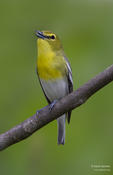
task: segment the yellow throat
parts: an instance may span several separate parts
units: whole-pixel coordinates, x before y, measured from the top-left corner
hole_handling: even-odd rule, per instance
[[[40,38],[38,40],[37,38],[38,54],[37,65],[39,77],[42,79],[46,80],[50,80],[60,78],[62,78],[64,73],[65,73],[64,66],[65,68],[64,64],[65,66],[65,61],[62,53],[54,50],[51,46],[49,42]]]

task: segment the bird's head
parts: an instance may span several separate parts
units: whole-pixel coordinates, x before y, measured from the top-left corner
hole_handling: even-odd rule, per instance
[[[57,35],[49,31],[36,31],[36,33],[35,33],[37,37],[38,45],[39,45],[43,46],[44,44],[45,49],[47,47],[51,47],[52,50],[57,51],[62,50],[62,46],[60,41]]]

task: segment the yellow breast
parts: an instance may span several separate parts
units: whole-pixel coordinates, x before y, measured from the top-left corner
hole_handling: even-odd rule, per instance
[[[64,70],[64,59],[61,57],[56,56],[56,54],[51,48],[47,41],[40,39],[38,39],[38,56],[37,63],[38,73],[40,78],[45,80],[49,80],[57,78],[62,78]]]

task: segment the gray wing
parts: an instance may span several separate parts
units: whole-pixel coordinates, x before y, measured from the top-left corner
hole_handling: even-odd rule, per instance
[[[36,67],[36,72],[38,76],[39,82],[45,96],[48,103],[49,105],[51,103],[45,92],[43,88],[39,77],[37,68]]]
[[[68,86],[69,92],[70,94],[73,90],[73,85],[72,72],[71,67],[67,58],[65,57],[67,69],[68,69],[67,77],[68,81]],[[66,114],[68,115],[67,118],[69,124],[70,122],[71,116],[71,112],[73,111],[70,111]]]

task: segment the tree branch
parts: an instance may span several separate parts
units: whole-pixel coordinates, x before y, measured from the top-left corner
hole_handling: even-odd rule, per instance
[[[102,72],[95,77],[79,88],[77,90],[66,96],[57,102],[52,110],[50,110],[49,105],[41,109],[38,113],[38,115],[36,115],[36,114],[26,120],[20,124],[14,127],[8,131],[0,135],[0,150],[2,150],[13,144],[14,144],[28,137],[36,131],[41,128],[45,125],[61,116],[63,114],[69,111],[70,110],[72,110],[86,102],[86,100],[99,90],[105,86],[112,81],[113,81],[113,65],[112,65]]]

